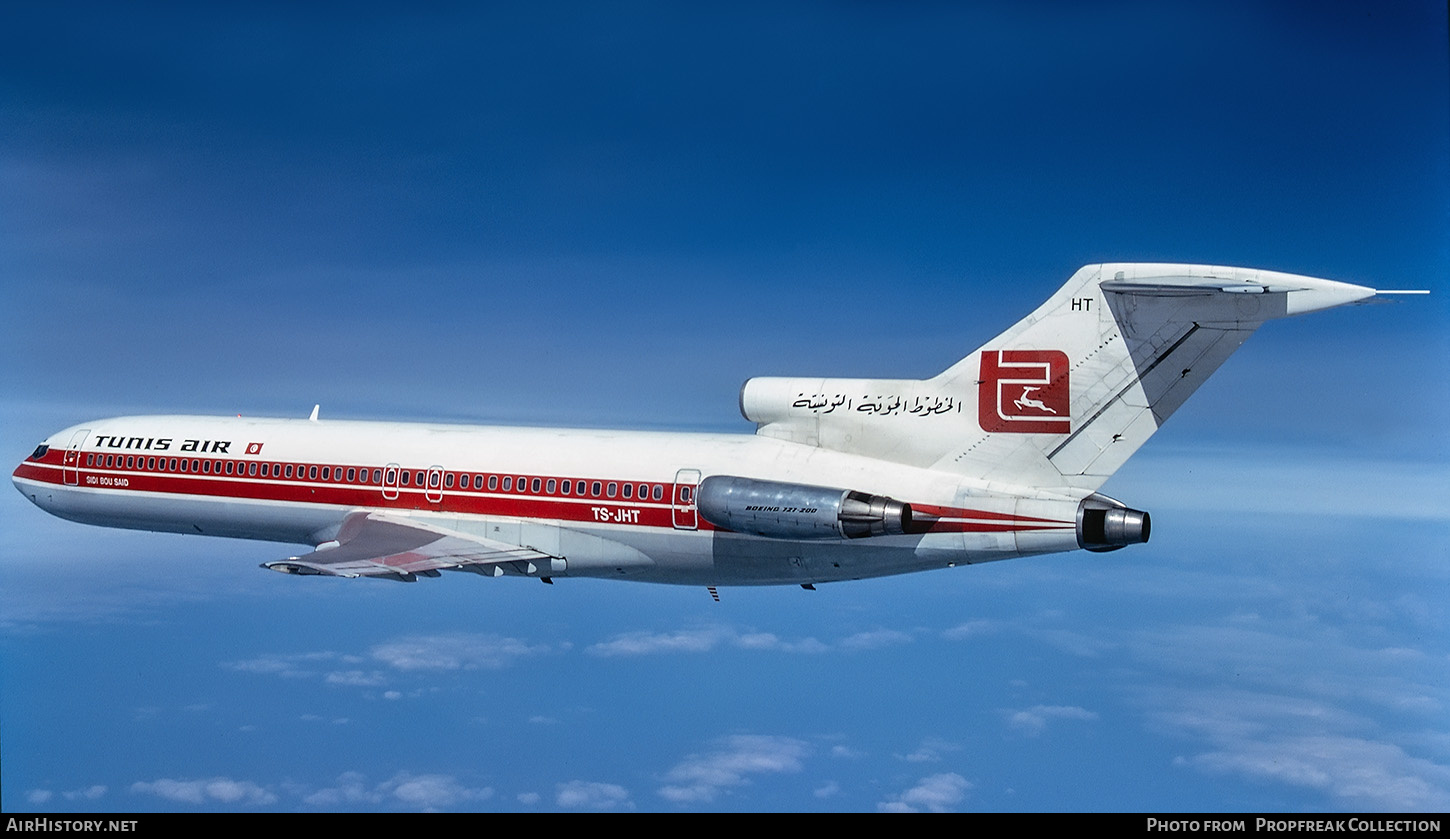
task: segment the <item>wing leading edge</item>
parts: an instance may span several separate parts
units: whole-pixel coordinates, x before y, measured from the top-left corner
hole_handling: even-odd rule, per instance
[[[510,572],[529,574],[537,571],[533,564],[558,558],[535,549],[437,527],[404,517],[378,512],[359,511],[346,517],[334,542],[325,543],[310,553],[285,560],[263,563],[262,567],[283,573],[302,575],[328,575],[348,577],[375,577],[411,582],[421,576],[438,577],[441,570],[463,570],[490,576],[500,576]]]

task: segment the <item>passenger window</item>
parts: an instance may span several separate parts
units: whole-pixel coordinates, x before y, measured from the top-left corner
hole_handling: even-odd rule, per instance
[[[372,469],[372,483],[376,484],[381,481],[381,474],[382,474],[380,469]]]
[[[311,480],[316,480],[318,476],[318,467],[314,465],[308,468],[308,478]]]
[[[454,483],[454,477],[453,473],[446,473],[444,479],[444,483],[446,488],[452,488]]]
[[[498,476],[494,475],[490,475],[488,479],[488,490],[496,490],[498,487]]]
[[[536,494],[540,491],[541,485],[541,479],[537,478],[533,478],[531,484],[531,491]]]
[[[663,493],[663,489],[662,485],[654,485],[652,497],[656,501],[662,500]]]
[[[591,486],[591,496],[598,497],[601,493],[601,483],[598,481],[594,481]]]
[[[484,487],[484,476],[480,474],[481,475],[475,475],[473,480],[475,489],[480,490]]]
[[[571,494],[572,487],[572,483],[570,479],[565,479],[562,483],[562,494],[567,495]]]
[[[173,458],[169,462],[169,467],[170,471],[177,471],[177,459]],[[185,461],[182,461],[183,467],[183,471]]]
[[[134,468],[134,456],[128,456],[126,459],[126,468],[130,469]]]
[[[632,498],[633,490],[633,485],[626,483],[622,487],[623,492],[623,496],[626,500]]]
[[[503,479],[503,483],[502,488],[504,492],[511,491],[512,487],[512,476],[505,476]]]
[[[555,479],[549,479],[546,484],[546,492],[551,495],[555,493],[557,485]]]
[[[439,488],[441,480],[441,475],[435,471],[429,473],[428,482],[428,487],[435,489]]]
[[[257,474],[257,470],[258,466],[256,462],[251,462],[248,466],[248,474],[254,476]]]
[[[609,498],[614,498],[616,494],[617,486],[615,482],[609,482],[606,488],[606,493]]]
[[[86,466],[90,467],[94,465],[94,461],[95,455],[93,454],[87,454]]]
[[[212,462],[210,461],[202,461],[202,470],[204,474],[210,474]]]
[[[517,491],[521,493],[526,491],[526,483],[527,479],[523,476],[519,476],[517,480],[516,487]]]

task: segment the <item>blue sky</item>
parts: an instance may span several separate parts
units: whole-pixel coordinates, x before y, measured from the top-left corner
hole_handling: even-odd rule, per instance
[[[737,388],[749,375],[924,376],[938,372],[1029,311],[1083,263],[1142,260],[1244,264],[1433,295],[1269,324],[1105,488],[1155,517],[1152,544],[1105,555],[1066,555],[819,588],[702,590],[582,581],[439,579],[413,585],[290,578],[257,569],[288,546],[95,529],[50,518],[13,493],[0,497],[0,806],[8,811],[289,810],[1450,810],[1450,651],[1447,619],[1450,429],[1450,89],[1444,4],[1409,2],[921,6],[770,4],[715,10],[654,3],[434,10],[66,4],[8,11],[0,46],[0,440],[17,463],[48,432],[94,417],[143,412],[323,416],[738,431]]]

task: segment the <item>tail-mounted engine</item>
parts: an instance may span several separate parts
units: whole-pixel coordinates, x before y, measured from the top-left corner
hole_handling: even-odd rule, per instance
[[[737,532],[782,539],[825,539],[856,538],[913,532],[911,505],[886,497],[848,490],[726,476],[709,476],[702,481],[697,490],[698,512],[704,519],[717,527]]]
[[[1104,552],[1118,549],[1130,544],[1147,543],[1152,528],[1149,513],[1131,509],[1117,500],[1095,492],[1079,504],[1077,515],[1077,538],[1079,546],[1089,551]]]

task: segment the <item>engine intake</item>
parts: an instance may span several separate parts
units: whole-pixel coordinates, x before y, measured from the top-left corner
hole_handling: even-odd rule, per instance
[[[850,490],[759,480],[729,476],[709,476],[701,482],[697,491],[698,512],[704,519],[717,527],[737,532],[782,539],[838,539],[900,534],[911,532],[912,514],[909,504],[886,497]]]
[[[1149,513],[1131,509],[1117,500],[1095,492],[1083,500],[1079,505],[1077,516],[1077,537],[1079,546],[1089,551],[1104,552],[1118,549],[1131,544],[1147,543],[1151,529],[1151,522]]]

